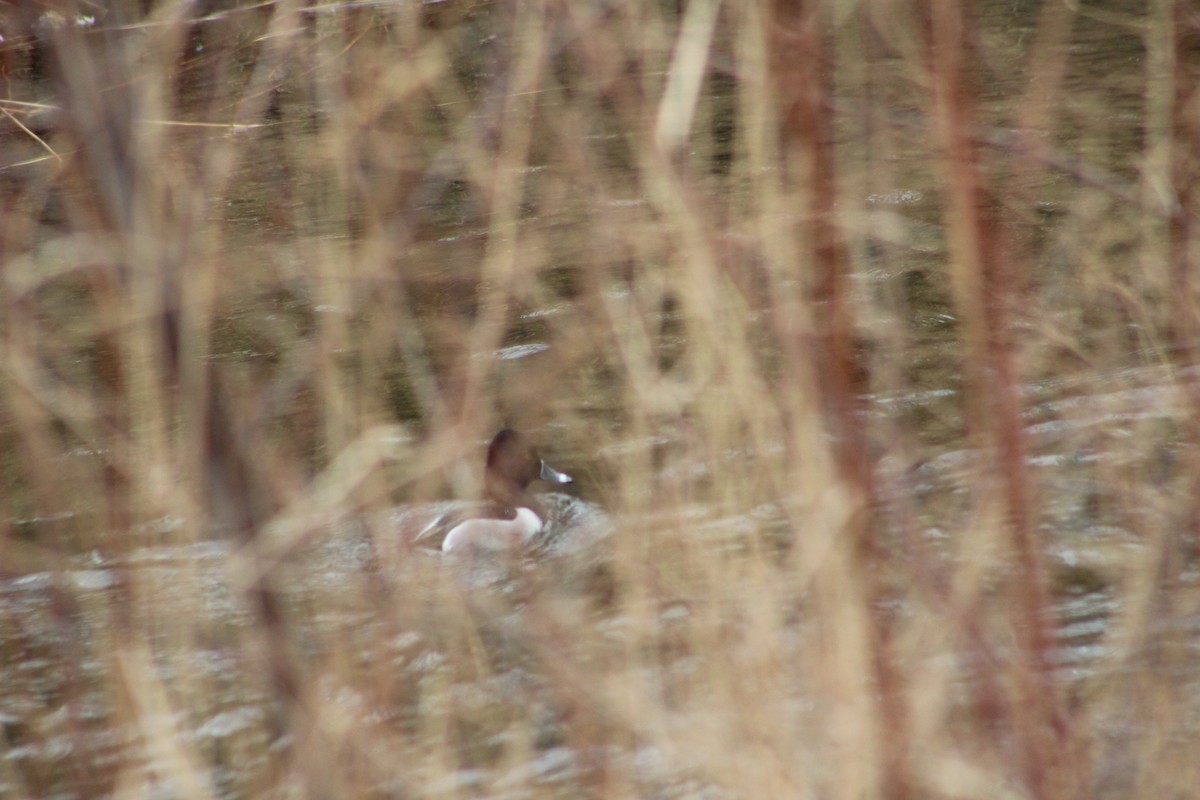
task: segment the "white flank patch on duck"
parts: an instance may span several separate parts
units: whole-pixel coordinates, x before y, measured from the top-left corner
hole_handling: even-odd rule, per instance
[[[466,520],[453,528],[447,535],[442,546],[443,553],[448,553],[468,551],[503,551],[522,547],[542,530],[543,522],[530,508],[521,507],[516,510],[516,516],[513,520],[480,518]]]

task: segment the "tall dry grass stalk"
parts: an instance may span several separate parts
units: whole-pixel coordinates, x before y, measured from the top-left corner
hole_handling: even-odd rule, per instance
[[[1037,13],[1002,3],[445,2],[16,4],[3,9],[0,338],[0,579],[0,720],[10,754],[0,760],[0,795],[653,797],[1188,797],[1200,783],[1197,758],[1197,318],[1194,282],[1200,20],[1188,3],[1045,5]],[[581,551],[507,565],[504,581],[478,586],[411,547],[392,507],[478,491],[479,443],[504,424],[528,430],[611,518],[611,535]]]

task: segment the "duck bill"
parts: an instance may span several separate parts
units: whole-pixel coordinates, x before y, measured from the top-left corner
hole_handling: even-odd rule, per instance
[[[559,484],[565,484],[572,483],[573,479],[568,475],[558,471],[551,467],[543,460],[541,464],[540,479],[547,482]]]

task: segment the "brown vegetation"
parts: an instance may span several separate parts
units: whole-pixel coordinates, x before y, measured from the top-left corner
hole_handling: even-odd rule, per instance
[[[1046,4],[1036,13],[1013,3],[444,2],[20,4],[0,7],[5,98],[0,110],[0,735],[0,794],[284,797],[1186,797],[1200,784],[1197,553],[1200,447],[1194,186],[1200,163],[1200,18],[1188,4]],[[394,508],[478,490],[480,441],[507,424],[527,430],[611,517],[610,535],[581,549],[505,565],[502,580],[476,583],[411,547]]]

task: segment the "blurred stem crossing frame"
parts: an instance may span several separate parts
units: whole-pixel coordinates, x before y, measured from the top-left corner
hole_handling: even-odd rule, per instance
[[[882,768],[878,779],[882,796],[897,800],[912,797],[907,750],[909,736],[907,714],[895,657],[891,622],[883,608],[884,588],[877,583],[875,566],[887,556],[878,539],[879,527],[873,517],[877,504],[870,454],[860,421],[863,411],[855,376],[862,368],[855,347],[855,323],[848,285],[850,263],[837,213],[838,183],[832,119],[831,75],[834,60],[828,57],[823,4],[799,0],[774,3],[773,46],[774,85],[778,94],[788,178],[804,189],[796,194],[807,199],[807,209],[801,214],[802,236],[818,273],[813,298],[820,335],[808,339],[817,349],[815,357],[829,381],[822,383],[827,423],[834,433],[837,468],[858,506],[848,519],[843,535],[851,538],[855,575],[862,583],[864,615],[868,622],[866,647],[878,694],[879,744]],[[799,335],[785,330],[782,351],[794,353],[803,348]]]
[[[1027,280],[1024,274],[1025,260],[1015,237],[1005,236],[995,214],[995,194],[988,188],[983,156],[972,133],[980,128],[971,108],[972,80],[967,65],[975,62],[977,33],[969,10],[955,3],[929,4],[929,54],[939,138],[943,148],[951,196],[945,206],[956,298],[967,327],[968,400],[976,409],[968,417],[982,428],[975,432],[983,445],[998,452],[1011,545],[1021,573],[1012,605],[1020,638],[1019,690],[1009,706],[1009,723],[1021,740],[1026,783],[1035,797],[1071,796],[1078,788],[1053,784],[1073,780],[1078,771],[1067,769],[1072,730],[1052,675],[1050,661],[1052,616],[1036,502],[1029,484],[1021,392],[1022,378],[1015,365],[1013,313],[1021,306]],[[1034,113],[1035,103],[1048,102],[1056,90],[1054,63],[1033,71],[1038,85],[1027,96],[1022,109]],[[1048,6],[1039,32],[1057,44],[1070,23],[1064,11]],[[1015,147],[1013,172],[1027,172],[1028,147]],[[1059,48],[1035,49],[1033,53],[1058,58]],[[1019,194],[1009,202],[1025,199]]]

